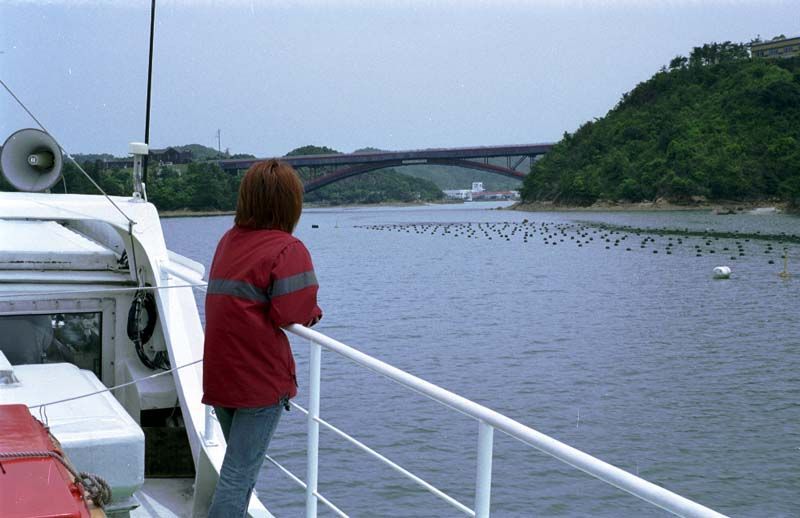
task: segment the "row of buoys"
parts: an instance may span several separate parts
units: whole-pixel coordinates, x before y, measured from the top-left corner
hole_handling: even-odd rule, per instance
[[[524,220],[520,222],[448,223],[435,222],[419,223],[377,224],[356,227],[372,230],[424,235],[510,241],[521,239],[523,243],[539,241],[545,245],[554,246],[573,244],[580,248],[590,245],[602,244],[606,250],[624,247],[626,252],[632,252],[637,245],[639,250],[657,254],[672,255],[679,245],[691,246],[696,257],[707,255],[724,256],[733,261],[757,252],[751,249],[757,243],[768,237],[760,234],[756,240],[746,237],[738,239],[725,239],[731,233],[719,235],[709,231],[700,232],[685,230],[672,230],[678,235],[670,235],[668,228],[655,229],[656,235],[647,235],[644,229],[634,228],[629,232],[603,225],[595,226],[591,224],[539,222]],[[770,241],[762,251],[765,255],[779,253]],[[775,264],[774,259],[768,258],[768,264]],[[666,238],[666,241],[657,241],[657,237]],[[786,233],[776,237],[787,238]]]
[[[716,241],[720,239],[732,239],[737,240],[737,245],[741,241],[747,242],[754,241],[774,241],[779,244],[790,243],[795,243],[800,244],[800,235],[787,233],[782,231],[776,234],[765,234],[760,231],[748,232],[741,232],[737,230],[729,231],[719,231],[709,228],[702,230],[698,230],[686,228],[681,229],[666,227],[649,227],[645,228],[620,225],[615,225],[604,223],[594,223],[595,227],[639,234],[641,233],[657,235],[701,237],[708,243],[712,240]]]

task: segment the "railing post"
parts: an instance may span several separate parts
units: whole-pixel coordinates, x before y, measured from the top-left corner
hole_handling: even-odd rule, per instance
[[[491,484],[492,474],[493,440],[493,434],[494,428],[482,420],[479,423],[476,488],[475,505],[475,512],[476,518],[488,518],[490,514]]]
[[[205,405],[205,422],[203,438],[206,446],[216,446],[217,443],[214,425],[214,418],[212,414],[213,408],[209,405]]]
[[[316,494],[318,481],[318,455],[319,433],[319,423],[314,419],[319,417],[320,401],[320,379],[322,347],[318,344],[311,341],[310,348],[309,371],[309,405],[308,412],[307,457],[306,518],[317,518],[317,500]]]

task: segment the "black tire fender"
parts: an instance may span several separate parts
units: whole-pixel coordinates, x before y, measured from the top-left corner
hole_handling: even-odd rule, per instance
[[[127,324],[127,335],[134,343],[139,342],[143,345],[147,343],[152,338],[158,318],[157,306],[155,298],[152,293],[148,292],[143,295],[137,294],[129,310]],[[146,316],[146,321],[144,327],[140,329],[139,327],[141,320],[142,310]]]

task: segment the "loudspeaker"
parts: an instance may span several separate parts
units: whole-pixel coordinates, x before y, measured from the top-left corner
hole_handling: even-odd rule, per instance
[[[37,192],[51,188],[60,179],[63,162],[61,150],[55,140],[46,132],[35,129],[22,129],[10,135],[3,145],[0,155],[0,169],[7,180],[16,188],[22,191]]]

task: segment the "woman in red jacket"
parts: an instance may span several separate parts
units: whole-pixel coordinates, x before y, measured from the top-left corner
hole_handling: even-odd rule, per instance
[[[240,186],[234,226],[223,235],[217,247],[210,271],[206,303],[206,325],[203,374],[204,404],[213,405],[227,443],[227,449],[209,513],[210,518],[244,517],[268,445],[284,407],[288,410],[288,400],[296,395],[297,387],[294,361],[288,339],[281,328],[294,323],[312,326],[323,316],[316,300],[318,287],[310,256],[303,243],[292,235],[302,210],[303,185],[296,172],[288,165],[276,160],[255,163],[247,172]]]

